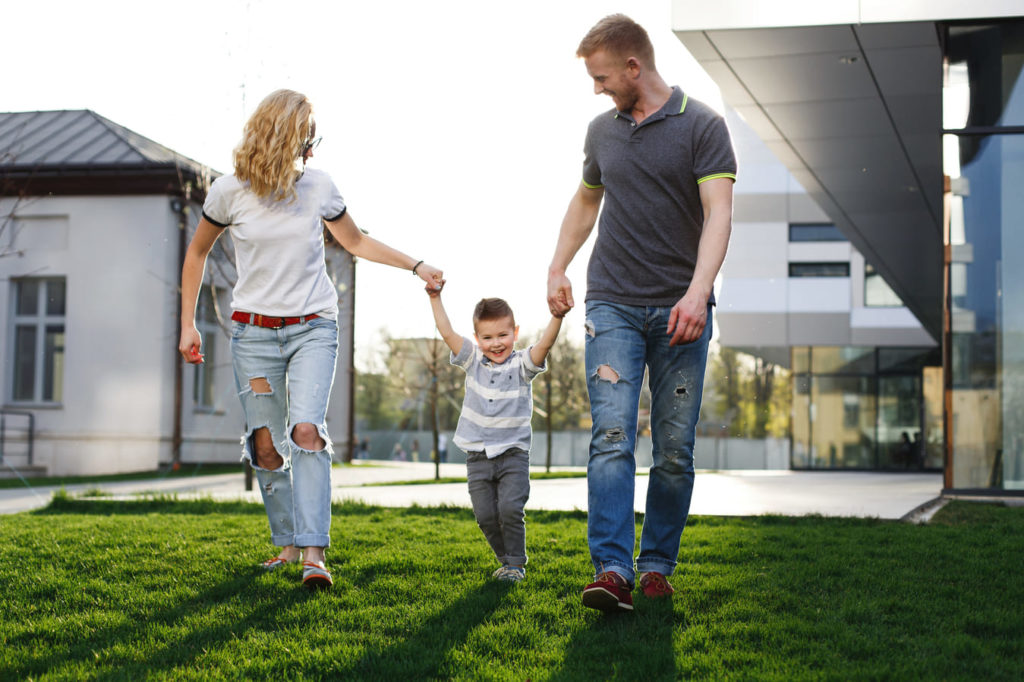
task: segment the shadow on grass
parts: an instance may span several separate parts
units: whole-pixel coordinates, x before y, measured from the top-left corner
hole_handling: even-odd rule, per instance
[[[453,671],[445,668],[450,653],[463,645],[472,630],[491,616],[512,586],[508,583],[489,582],[466,593],[441,611],[422,622],[414,632],[402,634],[393,645],[368,652],[352,664],[339,670],[330,670],[330,676],[335,679],[392,679],[396,680],[445,679],[452,677]]]
[[[84,498],[58,493],[47,506],[27,513],[37,516],[71,514],[108,516],[121,514],[136,515],[141,513],[194,514],[221,513],[264,514],[264,505],[260,502],[217,500],[210,498],[192,498],[184,499],[171,495],[160,495],[128,500],[97,498]],[[367,516],[384,513],[400,516],[440,517],[474,519],[471,509],[455,506],[445,505],[425,507],[416,505],[394,508],[370,505],[359,502],[334,502],[332,506],[332,515]],[[553,522],[567,519],[586,520],[586,513],[581,511],[550,511],[530,510],[531,519],[540,522]]]
[[[211,498],[205,499],[180,499],[174,496],[162,495],[130,500],[114,500],[102,498],[83,498],[57,493],[48,506],[29,512],[34,516],[61,515],[135,515],[149,513],[174,514],[200,514],[215,513],[264,514],[263,503],[242,501],[218,501]]]
[[[671,599],[651,600],[639,596],[633,612],[606,614],[587,610],[581,625],[569,638],[562,664],[549,679],[555,682],[607,679],[643,679],[654,680],[679,678],[673,648],[674,631],[686,630],[686,618],[675,611]]]
[[[254,567],[252,572],[223,581],[171,608],[156,606],[135,613],[116,626],[95,628],[87,639],[75,640],[62,650],[63,633],[29,632],[10,640],[8,644],[26,648],[34,652],[30,660],[16,669],[0,670],[0,679],[29,678],[38,675],[74,676],[82,674],[82,670],[73,668],[78,664],[87,664],[93,671],[94,679],[140,679],[190,666],[200,654],[223,647],[232,640],[243,638],[248,630],[274,631],[279,614],[296,601],[310,598],[306,590],[256,589],[260,594],[253,599],[254,583],[266,574]],[[230,603],[232,608],[237,608],[236,599],[249,608],[244,617],[206,627],[188,626],[183,633],[183,621],[202,620],[211,610]],[[162,645],[151,653],[141,654],[155,637],[160,639]],[[171,634],[165,636],[155,631],[167,628]],[[242,593],[248,594],[244,600],[238,600]]]

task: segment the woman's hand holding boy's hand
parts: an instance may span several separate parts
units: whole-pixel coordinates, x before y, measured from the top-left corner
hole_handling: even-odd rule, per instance
[[[441,270],[426,263],[422,263],[416,267],[416,273],[427,285],[428,291],[432,286],[439,292],[444,283],[443,274]]]
[[[441,279],[439,285],[432,282],[427,284],[425,287],[426,292],[430,298],[434,298],[439,297],[442,290],[447,280]]]

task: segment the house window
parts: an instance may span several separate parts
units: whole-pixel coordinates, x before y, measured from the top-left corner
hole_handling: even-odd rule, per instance
[[[848,241],[847,239],[834,224],[826,223],[795,223],[789,225],[789,242],[843,242]]]
[[[193,400],[196,408],[205,409],[213,409],[215,392],[215,372],[217,353],[217,338],[220,331],[211,288],[204,285],[201,289],[195,316],[197,330],[202,334],[204,362],[194,366]]]
[[[797,262],[795,263],[789,263],[789,277],[794,278],[817,277],[850,277],[849,262]]]
[[[12,374],[11,396],[12,402],[41,403],[61,403],[62,397],[65,339],[65,310],[66,286],[64,278],[26,278],[12,280],[13,304]]]
[[[903,303],[899,296],[895,293],[881,275],[870,263],[865,263],[865,307],[902,307]]]

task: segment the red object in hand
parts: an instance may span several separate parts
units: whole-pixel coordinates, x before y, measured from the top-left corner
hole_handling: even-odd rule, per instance
[[[190,352],[190,355],[193,360],[198,360],[199,364],[203,362],[203,357],[195,347],[193,347]]]

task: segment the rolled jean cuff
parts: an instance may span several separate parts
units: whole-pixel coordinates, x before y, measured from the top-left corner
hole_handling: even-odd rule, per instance
[[[506,556],[497,557],[498,561],[504,565],[521,566],[526,566],[528,559],[526,556]]]
[[[656,559],[637,559],[636,566],[637,573],[656,572],[661,574],[667,577],[673,574],[677,562],[668,562],[664,560]]]
[[[635,574],[632,566],[621,564],[614,562],[604,562],[595,569],[595,576],[601,572],[613,572],[621,576],[632,586],[634,582]]]
[[[295,544],[293,534],[276,534],[272,533],[271,540],[272,544],[277,547],[286,547]]]
[[[304,534],[300,535],[295,535],[293,544],[298,547],[323,547],[325,548],[330,546],[330,539],[328,535],[314,534]]]

